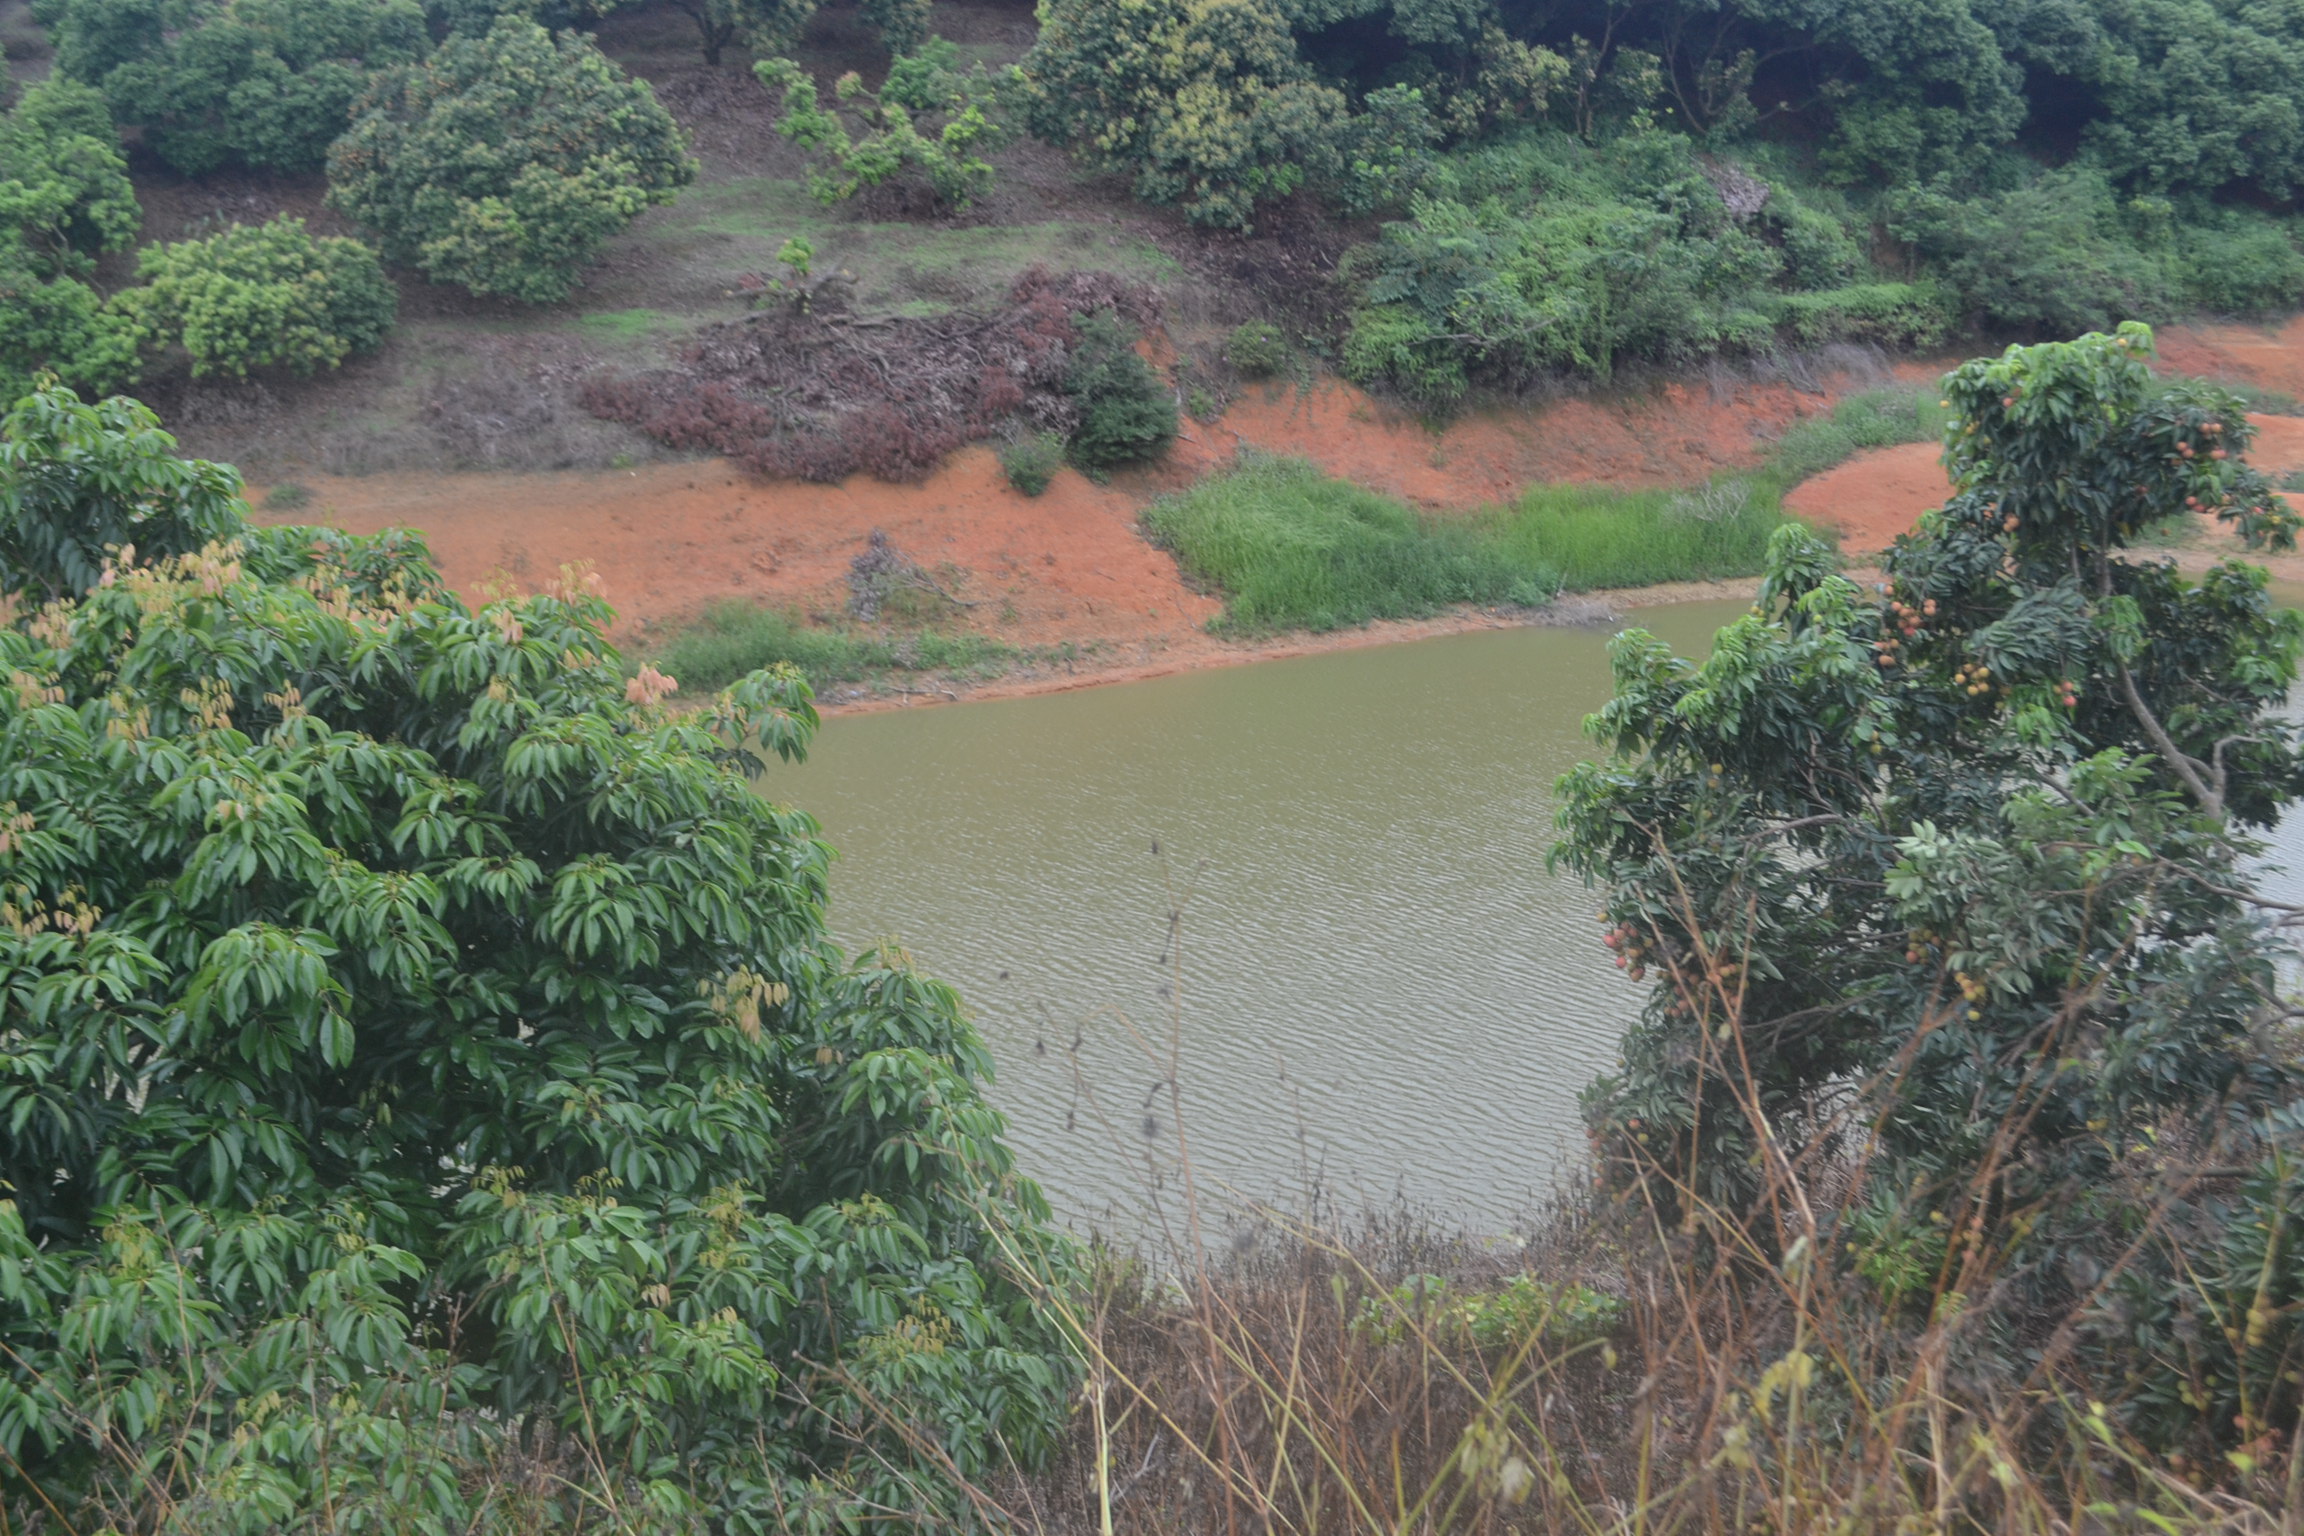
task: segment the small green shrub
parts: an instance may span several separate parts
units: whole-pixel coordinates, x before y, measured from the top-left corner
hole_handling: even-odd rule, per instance
[[[2189,301],[2205,309],[2226,314],[2259,314],[2294,308],[2304,297],[2304,250],[2299,250],[2292,223],[2234,210],[2220,210],[2214,217],[2185,227],[2176,236],[2181,281]]]
[[[1041,433],[1033,435],[1001,449],[998,456],[1002,468],[1012,486],[1027,497],[1036,497],[1043,493],[1064,461],[1064,447],[1062,439],[1052,434]]]
[[[1968,317],[1996,330],[2068,336],[2109,327],[2119,320],[2166,314],[2180,302],[2165,261],[2139,248],[2122,224],[2118,199],[2101,171],[2080,165],[2043,173],[2003,193],[1964,199],[1933,189],[1905,188],[1882,203],[1890,233],[1912,245],[1956,292]]]
[[[1259,378],[1279,373],[1290,364],[1291,352],[1285,336],[1277,325],[1265,320],[1251,320],[1235,328],[1226,340],[1224,355],[1233,368],[1246,377]]]
[[[1074,320],[1077,337],[1065,383],[1080,412],[1068,445],[1071,462],[1093,477],[1101,477],[1111,469],[1150,460],[1165,451],[1179,428],[1175,401],[1152,368],[1134,349],[1135,336],[1108,312]]]
[[[274,484],[266,493],[265,506],[269,511],[294,511],[309,505],[313,497],[308,487],[300,483],[291,481]]]
[[[1360,297],[1343,353],[1344,372],[1361,382],[1386,381],[1426,406],[1451,405],[1477,382],[1512,389],[1541,374],[1570,373],[1605,382],[1625,360],[1672,364],[1703,356],[1765,352],[1777,344],[1777,309],[1789,263],[1843,285],[1855,238],[1826,214],[1802,207],[1791,212],[1799,250],[1779,249],[1766,235],[1784,233],[1763,219],[1734,215],[1688,139],[1646,129],[1598,147],[1553,129],[1532,129],[1492,145],[1459,151],[1434,166],[1405,218],[1384,225],[1377,240],[1348,254],[1341,272]],[[1751,190],[1767,191],[1757,178],[1738,172]]]
[[[1380,1296],[1363,1297],[1352,1330],[1373,1344],[1394,1344],[1421,1337],[1441,1346],[1467,1344],[1484,1352],[1516,1352],[1540,1336],[1555,1345],[1569,1348],[1606,1339],[1622,1321],[1622,1301],[1576,1282],[1550,1283],[1525,1273],[1513,1275],[1492,1291],[1464,1291],[1437,1275],[1418,1275]]]
[[[732,600],[715,604],[695,623],[664,645],[653,660],[668,674],[677,679],[686,696],[702,697],[760,668],[786,662],[798,668],[813,687],[860,681],[888,672],[973,672],[1000,666],[1012,655],[1008,648],[973,633],[945,634],[930,632],[890,637],[809,626],[799,615]]]
[[[196,377],[217,373],[243,378],[251,368],[283,366],[303,375],[338,366],[349,356],[378,348],[395,320],[398,295],[369,247],[354,239],[310,236],[302,219],[283,216],[261,226],[235,225],[207,239],[179,241],[145,249],[139,260],[140,285],[120,293],[112,302],[144,349],[182,348]]]
[[[786,58],[763,59],[753,67],[763,85],[781,94],[780,133],[811,154],[810,189],[817,201],[830,205],[903,176],[919,181],[940,205],[962,209],[991,189],[995,170],[986,158],[1016,137],[1008,106],[1022,86],[1013,67],[994,75],[979,62],[971,73],[960,70],[958,46],[943,38],[930,38],[914,52],[895,59],[882,89],[874,94],[853,71],[839,78],[832,107],[823,105],[813,78],[799,65]],[[864,132],[854,137],[841,115],[843,108],[857,118]]]
[[[1951,322],[1949,296],[1931,283],[1878,282],[1782,295],[1774,300],[1780,324],[1798,345],[1813,346],[1836,340],[1862,340],[1898,349],[1928,347],[1942,340]]]

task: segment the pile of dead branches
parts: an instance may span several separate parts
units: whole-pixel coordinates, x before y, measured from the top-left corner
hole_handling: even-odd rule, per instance
[[[1101,271],[1053,274],[1037,266],[1020,276],[996,312],[919,318],[857,316],[836,292],[820,293],[807,308],[787,304],[701,330],[674,367],[638,373],[596,376],[584,385],[582,401],[596,415],[631,424],[669,447],[722,453],[763,476],[833,482],[861,470],[896,483],[921,480],[955,447],[1018,430],[1069,432],[1076,409],[1064,386],[1079,317],[1108,310],[1141,327],[1159,321],[1157,295],[1149,288]]]

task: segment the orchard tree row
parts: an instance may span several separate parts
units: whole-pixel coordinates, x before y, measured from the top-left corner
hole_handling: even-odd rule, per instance
[[[397,299],[383,260],[482,293],[542,303],[564,297],[606,240],[651,203],[663,201],[695,174],[679,130],[645,84],[631,80],[577,32],[550,33],[522,17],[501,18],[482,36],[456,35],[405,62],[356,76],[357,98],[326,94],[352,77],[334,51],[383,50],[424,30],[387,27],[391,5],[315,4],[195,9],[134,30],[136,5],[56,8],[60,70],[14,106],[0,134],[0,257],[12,279],[0,304],[0,387],[17,390],[43,369],[92,394],[132,384],[155,355],[186,361],[194,374],[283,366],[307,373],[378,345],[394,319]],[[133,243],[141,218],[117,132],[123,98],[145,104],[133,120],[160,153],[186,169],[212,168],[234,155],[250,164],[302,167],[312,153],[329,155],[330,201],[377,241],[314,237],[294,218],[141,250],[134,285],[104,298],[91,282],[98,255]],[[249,47],[268,66],[208,103],[214,111],[176,113],[190,60]],[[274,44],[311,67],[290,74]],[[328,15],[344,24],[314,37]],[[202,23],[168,32],[166,19]]]

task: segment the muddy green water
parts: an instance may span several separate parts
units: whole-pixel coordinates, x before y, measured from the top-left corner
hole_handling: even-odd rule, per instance
[[[999,1065],[994,1090],[1025,1166],[1073,1218],[1139,1220],[1148,1191],[1175,1188],[1178,1133],[1162,1083],[1173,1051],[1187,1145],[1198,1180],[1254,1198],[1301,1202],[1309,1182],[1348,1208],[1398,1199],[1491,1229],[1507,1225],[1560,1176],[1577,1144],[1576,1092],[1612,1058],[1636,999],[1597,941],[1593,899],[1577,880],[1545,873],[1557,775],[1588,753],[1579,722],[1607,696],[1606,630],[1532,628],[1485,632],[1032,698],[900,711],[828,721],[806,766],[770,770],[762,789],[811,810],[836,848],[832,927],[851,946],[898,938],[926,970],[958,984]],[[1639,621],[1688,650],[1741,607],[1713,603],[1644,611]],[[1171,902],[1182,909],[1180,972],[1166,946]]]
[[[899,939],[927,971],[957,984],[999,1064],[991,1096],[1009,1115],[1021,1161],[1073,1220],[1133,1227],[1177,1206],[1179,1130],[1201,1187],[1299,1207],[1313,1188],[1346,1212],[1397,1200],[1485,1231],[1509,1230],[1581,1154],[1576,1093],[1611,1062],[1638,1000],[1599,944],[1591,892],[1545,870],[1557,776],[1590,751],[1580,721],[1607,697],[1606,630],[1529,628],[1458,636],[1031,698],[928,708],[831,720],[804,767],[771,769],[761,787],[816,814],[836,849],[832,927],[850,946]],[[1635,621],[1697,654],[1739,603],[1645,609]],[[2270,856],[2287,871],[2304,871],[2304,818],[2290,818]],[[2268,892],[2304,901],[2304,877],[2276,873]],[[1181,910],[1181,966],[1167,944],[1171,906]],[[1180,1127],[1163,1086],[1172,1056],[1181,1099]]]

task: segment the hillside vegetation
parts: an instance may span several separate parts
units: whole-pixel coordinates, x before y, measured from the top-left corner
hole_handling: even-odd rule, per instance
[[[1108,271],[1152,290],[1129,323],[1157,322],[1177,346],[1174,393],[1216,408],[1246,377],[1330,368],[1431,411],[1529,388],[1720,359],[1747,366],[1841,342],[1901,350],[1965,337],[2022,339],[2193,313],[2269,314],[2304,300],[2295,206],[2304,130],[2292,87],[2304,26],[2285,10],[2201,0],[2044,7],[1874,0],[1517,6],[1348,0],[1050,0],[1035,23],[997,4],[818,6],[799,0],[33,0],[41,26],[12,56],[46,55],[53,84],[23,94],[7,177],[27,190],[7,239],[21,277],[0,307],[0,367],[18,388],[44,367],[85,391],[142,383],[240,458],[328,468],[586,463],[772,439],[771,473],[916,472],[955,442],[1073,432],[1038,399],[894,368],[872,386],[784,392],[765,381],[821,349],[810,326],[987,317],[1026,269]],[[342,300],[250,294],[242,304],[299,312],[297,344],[154,333],[132,258],[142,200],[146,242],[192,236],[169,270],[206,262],[234,202],[370,243],[402,290],[398,331],[341,320]],[[756,377],[679,376],[680,342],[698,329],[788,309],[807,319],[755,337]],[[798,446],[891,407],[907,419],[896,454]],[[341,385],[275,390],[280,371],[350,366]],[[1237,361],[1226,340],[1250,323],[1273,334]],[[1159,451],[1155,431],[1111,461]]]

